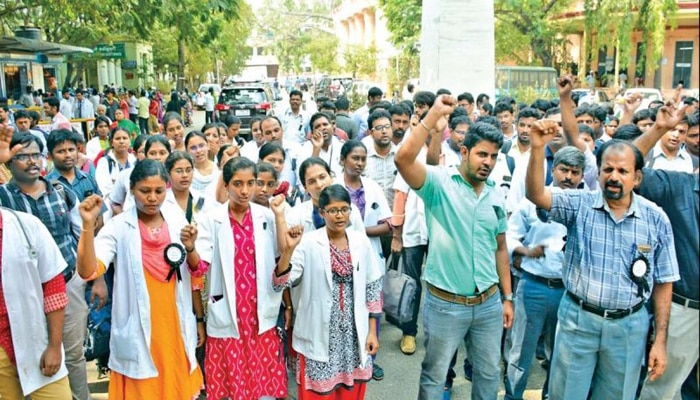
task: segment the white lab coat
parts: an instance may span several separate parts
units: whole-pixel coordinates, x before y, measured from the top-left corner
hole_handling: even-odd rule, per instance
[[[292,346],[298,352],[311,359],[322,362],[329,362],[329,328],[333,300],[332,287],[332,277],[330,253],[330,245],[326,229],[319,229],[309,233],[306,233],[292,255],[290,280],[299,285],[294,287],[294,291],[299,293],[299,303],[296,309],[296,317],[294,325]],[[363,234],[350,230],[346,231],[353,267],[353,299],[355,323],[358,336],[359,353],[362,365],[367,363],[369,356],[365,350],[366,340],[369,330],[369,311],[366,304],[366,285],[381,278],[381,269],[368,238]]]
[[[313,222],[313,205],[312,200],[307,200],[295,206],[284,215],[288,226],[302,225],[305,233],[317,230]],[[350,216],[348,227],[349,228],[358,232],[365,233],[365,226],[359,211],[353,206]]]
[[[109,220],[95,239],[95,249],[97,258],[107,267],[114,260],[115,267],[111,330],[109,369],[133,379],[144,379],[157,377],[158,373],[151,357],[150,349],[151,335],[150,304],[144,269],[141,262],[142,251],[136,206]],[[197,339],[196,323],[192,307],[191,279],[186,260],[180,267],[183,279],[176,283],[176,303],[178,312],[180,331],[189,363],[189,371],[192,372],[197,366],[195,351]],[[168,226],[171,242],[180,244],[180,231],[187,222],[182,214],[171,212],[167,206],[160,209]]]
[[[121,172],[119,166],[118,166],[112,150],[110,150],[102,157],[101,157],[97,163],[95,171],[95,179],[99,187],[101,192],[105,198],[109,197],[112,189]],[[129,153],[127,157],[127,167],[123,169],[133,168],[137,160],[133,154]],[[109,157],[112,157],[114,161],[111,168],[110,167]]]
[[[363,220],[363,225],[365,228],[377,225],[380,220],[390,219],[393,215],[393,213],[384,194],[383,189],[373,179],[365,177],[360,177],[365,196],[365,214]],[[384,272],[384,260],[380,237],[369,237],[370,241],[378,258],[382,266],[382,272]],[[336,179],[335,183],[345,187],[345,182],[342,175]],[[357,207],[353,207],[353,211]]]
[[[66,265],[59,249],[45,225],[38,219],[30,214],[19,212],[15,213],[2,209],[3,226],[2,245],[2,288],[9,319],[18,375],[23,392],[25,396],[49,384],[67,376],[68,372],[63,360],[57,373],[50,377],[43,376],[40,369],[40,359],[48,344],[48,329],[45,315],[42,284],[61,274]],[[23,225],[32,248],[38,253],[36,258],[30,257],[29,248],[19,223]],[[62,349],[62,360],[66,359]]]
[[[209,289],[207,331],[208,336],[220,338],[240,338],[237,322],[234,257],[236,249],[229,217],[229,203],[225,202],[198,216],[198,237],[196,243],[196,248],[202,260],[210,264],[207,274]],[[266,208],[251,202],[250,206],[254,229],[256,281],[257,293],[257,313],[259,324],[259,334],[275,327],[280,309],[282,294],[274,290],[272,284],[272,275],[276,267],[277,245],[275,219],[274,214]],[[222,295],[220,299],[214,298]]]

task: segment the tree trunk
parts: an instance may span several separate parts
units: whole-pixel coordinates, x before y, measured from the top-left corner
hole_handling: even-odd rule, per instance
[[[74,62],[70,61],[69,61],[65,63],[67,67],[66,70],[66,75],[63,86],[59,87],[59,91],[63,88],[68,87],[72,87],[73,78],[72,77],[74,74],[75,67],[74,66]]]
[[[182,91],[184,89],[185,77],[184,78],[185,72],[185,66],[186,48],[184,39],[180,38],[178,40],[178,74],[177,78],[176,87],[178,91]]]

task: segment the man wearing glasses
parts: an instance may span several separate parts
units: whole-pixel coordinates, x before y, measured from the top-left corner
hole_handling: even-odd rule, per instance
[[[12,173],[12,179],[8,184],[0,186],[0,206],[34,215],[47,227],[67,264],[62,273],[65,281],[68,298],[63,329],[63,344],[65,351],[65,362],[68,369],[71,390],[74,398],[84,400],[89,398],[83,343],[86,330],[88,308],[85,299],[85,290],[86,284],[75,272],[77,242],[82,224],[78,209],[79,202],[72,190],[58,185],[53,185],[41,176],[43,144],[37,137],[29,134],[16,134],[12,139],[9,146],[10,150],[19,144],[22,148],[9,159],[6,164]]]

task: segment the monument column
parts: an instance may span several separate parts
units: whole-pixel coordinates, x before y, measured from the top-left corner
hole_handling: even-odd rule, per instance
[[[423,4],[420,56],[420,88],[434,92],[440,88],[446,88],[456,95],[465,91],[471,92],[475,97],[480,93],[487,93],[493,100],[495,93],[495,66],[494,9],[493,1],[475,0],[432,0]]]

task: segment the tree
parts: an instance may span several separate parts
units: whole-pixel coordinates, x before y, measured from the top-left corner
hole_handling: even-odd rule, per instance
[[[334,73],[339,70],[339,66],[337,62],[337,53],[339,45],[338,37],[323,33],[314,38],[311,37],[311,33],[307,31],[305,35],[309,36],[304,49],[304,52],[309,55],[310,62],[316,72]]]
[[[367,76],[372,75],[376,72],[376,66],[377,50],[375,46],[372,46],[368,49],[358,45],[348,45],[345,50],[344,56],[345,60],[345,70],[352,74],[353,78],[355,78],[359,75]]]
[[[422,7],[422,0],[380,0],[379,5],[385,16],[387,23],[387,28],[390,33],[390,41],[398,48],[403,48],[406,52],[410,52],[414,51],[414,45],[420,41],[421,29]]]

